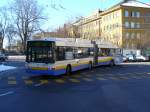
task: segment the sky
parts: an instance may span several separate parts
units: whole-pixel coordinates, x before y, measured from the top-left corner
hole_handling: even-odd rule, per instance
[[[44,15],[48,16],[48,18],[42,26],[43,29],[47,31],[51,31],[61,26],[65,23],[69,21],[75,21],[79,17],[83,16],[84,17],[90,15],[90,14],[98,9],[105,10],[123,0],[37,0],[38,2],[43,8]],[[9,3],[14,0],[0,0],[0,7],[3,6],[7,5]],[[150,0],[140,0],[141,2],[150,3]]]
[[[63,25],[64,23],[72,21],[73,22],[78,19],[78,18],[82,16],[83,17],[89,16],[92,12],[94,12],[99,9],[104,10],[105,10],[118,3],[123,0],[37,0],[40,6],[42,6],[44,14],[45,15],[48,17],[47,21],[44,22],[41,27],[42,27],[43,30],[48,31],[52,31],[58,28],[58,27]],[[7,5],[12,3],[10,2],[14,0],[0,0],[0,7],[7,6]],[[150,3],[150,0],[138,0],[145,3]],[[4,45],[6,48],[7,44],[7,40],[4,40]]]
[[[105,10],[123,0],[39,0],[43,7],[44,5],[45,7],[46,12],[49,17],[47,24],[44,25],[45,30],[46,29],[50,29],[51,30],[56,28],[62,25],[66,22],[74,20],[81,16],[85,17],[86,16],[90,15],[90,14],[98,9]],[[146,3],[150,3],[150,0],[139,0],[142,2]]]

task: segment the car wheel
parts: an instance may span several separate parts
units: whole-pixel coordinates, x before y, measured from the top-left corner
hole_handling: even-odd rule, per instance
[[[6,61],[3,57],[2,61]]]

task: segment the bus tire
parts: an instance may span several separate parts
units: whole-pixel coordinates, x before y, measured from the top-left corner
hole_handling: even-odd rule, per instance
[[[67,75],[71,75],[72,72],[71,65],[67,65],[66,72]]]
[[[114,60],[111,60],[109,66],[110,64],[110,68],[111,67],[115,65]]]
[[[91,70],[92,70],[93,66],[92,67],[92,62],[90,60],[88,69]]]

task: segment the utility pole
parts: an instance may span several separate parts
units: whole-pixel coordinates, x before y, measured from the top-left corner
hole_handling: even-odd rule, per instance
[[[94,62],[93,64],[96,65],[94,66],[98,65],[98,46],[95,41],[91,41],[92,45],[93,43],[94,49],[93,63]]]

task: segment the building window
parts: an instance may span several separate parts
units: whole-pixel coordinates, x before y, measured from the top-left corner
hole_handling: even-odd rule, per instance
[[[129,48],[129,43],[126,43],[126,48]]]
[[[129,11],[127,10],[125,10],[125,17],[129,17]]]
[[[137,23],[136,26],[136,28],[140,28],[140,23]]]
[[[107,24],[107,30],[109,30],[109,26]]]
[[[113,11],[113,20],[115,17],[115,13]]]
[[[140,33],[137,33],[137,39],[140,39]]]
[[[131,12],[131,17],[136,17],[136,12],[134,11]]]
[[[132,49],[136,48],[135,47],[135,44],[133,42],[132,44]]]
[[[125,24],[125,28],[129,28],[130,27],[129,22],[126,21]]]
[[[115,28],[115,24],[113,24],[113,30]]]
[[[136,38],[135,37],[135,33],[132,33],[131,36],[132,39]]]
[[[119,17],[119,12],[117,10],[116,15],[116,17]]]
[[[135,23],[133,22],[131,22],[131,28],[135,28]]]
[[[140,18],[140,12],[136,12],[136,17],[139,18]]]
[[[125,34],[126,39],[128,39],[130,35],[128,32],[126,33]]]

